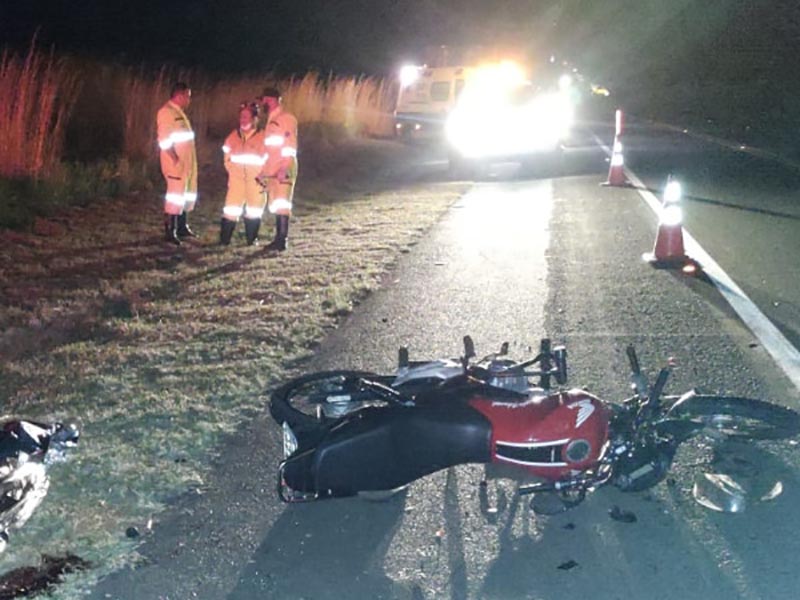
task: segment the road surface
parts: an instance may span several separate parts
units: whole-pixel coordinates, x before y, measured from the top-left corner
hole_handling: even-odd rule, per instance
[[[432,475],[383,503],[350,498],[287,507],[275,495],[275,467],[281,455],[279,429],[264,415],[229,440],[204,494],[184,497],[164,515],[142,550],[149,563],[106,579],[94,590],[93,598],[198,598],[237,600],[261,598],[520,599],[580,598],[794,599],[800,579],[794,559],[800,552],[800,456],[792,443],[726,448],[724,454],[699,444],[682,450],[670,479],[648,492],[625,495],[614,489],[601,489],[576,508],[555,516],[539,516],[515,492],[517,481],[481,466],[463,466]],[[522,174],[502,165],[476,184],[400,263],[380,289],[325,341],[307,369],[354,367],[387,372],[394,367],[398,346],[409,345],[412,359],[458,355],[463,334],[474,337],[479,355],[509,340],[512,353],[522,358],[546,335],[569,348],[571,383],[606,398],[621,399],[628,394],[625,344],[634,343],[651,374],[671,356],[678,364],[667,391],[679,392],[695,386],[710,392],[734,392],[800,408],[800,394],[710,282],[650,267],[640,257],[652,247],[657,220],[636,190],[600,187],[608,169],[601,149],[587,146],[568,150],[562,171]],[[792,198],[799,178],[789,171],[675,134],[638,130],[626,146],[626,162],[657,192],[670,171],[684,180],[687,228],[790,340],[799,341],[800,237],[793,235],[800,210]],[[713,513],[693,501],[691,490],[697,477],[729,466],[749,491],[747,511],[737,515]],[[634,523],[611,520],[609,512],[615,505],[637,516]],[[758,499],[780,481],[784,492],[771,502]],[[428,160],[423,167],[435,177],[442,164]]]

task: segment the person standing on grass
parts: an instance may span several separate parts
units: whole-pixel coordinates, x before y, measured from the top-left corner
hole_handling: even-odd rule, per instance
[[[257,243],[257,237],[266,201],[265,191],[256,179],[268,158],[264,142],[265,132],[256,130],[257,106],[243,102],[239,112],[239,127],[230,133],[223,144],[224,164],[228,174],[228,187],[220,230],[220,245],[229,245],[238,220],[243,214],[247,244],[252,245]]]
[[[259,177],[259,182],[266,187],[268,200],[267,205],[269,212],[276,215],[275,239],[264,248],[268,250],[284,251],[287,247],[289,220],[291,216],[293,193],[298,171],[297,148],[297,119],[283,108],[279,91],[271,87],[264,90],[261,100],[266,110],[266,121],[264,142],[268,157]]]
[[[194,133],[190,121],[185,112],[191,101],[191,90],[185,82],[178,82],[173,85],[170,99],[157,112],[157,135],[160,152],[160,162],[161,170],[166,182],[166,189],[164,209],[165,215],[165,240],[176,245],[181,245],[181,238],[196,237],[195,233],[188,227],[187,214],[193,210],[197,199],[197,162]]]

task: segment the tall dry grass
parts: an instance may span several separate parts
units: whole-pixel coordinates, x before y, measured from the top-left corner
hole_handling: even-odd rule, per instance
[[[201,74],[188,72],[177,73],[163,69],[151,77],[142,72],[129,72],[122,85],[122,96],[124,119],[124,154],[132,160],[152,156],[155,150],[155,112],[168,99],[171,82],[182,78],[192,86],[193,98],[189,113],[200,144],[209,139],[220,139],[238,124],[238,111],[241,103],[253,101],[266,85],[277,85],[282,91],[285,107],[296,116],[301,125],[319,123],[343,129],[352,135],[385,136],[392,133],[392,113],[396,91],[383,80],[373,78],[333,77],[323,78],[317,73],[309,73],[301,77],[280,81],[270,74],[260,77],[245,77],[227,80],[213,80]]]
[[[37,49],[34,40],[25,56],[6,49],[0,54],[0,175],[15,177],[27,177],[40,178],[57,167],[60,161],[66,124],[75,101],[79,79],[76,73],[70,70],[65,62],[55,57],[54,52],[45,53]]]
[[[392,114],[396,90],[383,80],[369,77],[324,77],[314,72],[280,81],[273,74],[215,80],[200,72],[164,67],[157,71],[57,58],[54,54],[38,51],[34,40],[26,56],[4,49],[0,57],[0,176],[39,178],[55,171],[64,157],[85,162],[127,160],[129,164],[153,162],[157,156],[155,117],[157,110],[168,98],[172,82],[186,80],[193,88],[193,101],[189,111],[201,151],[216,150],[216,142],[236,126],[239,106],[244,101],[253,101],[266,85],[277,86],[283,91],[285,107],[296,115],[301,125],[321,124],[337,135],[387,136],[392,134]],[[80,97],[78,83],[83,84]]]

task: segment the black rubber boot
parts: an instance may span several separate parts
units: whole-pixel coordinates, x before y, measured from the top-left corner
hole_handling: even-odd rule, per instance
[[[165,241],[169,242],[175,245],[179,246],[181,242],[177,234],[178,215],[165,215]]]
[[[177,229],[177,235],[179,238],[188,237],[197,237],[197,235],[189,228],[187,220],[187,212],[185,211],[178,216]]]
[[[220,227],[220,238],[219,243],[226,246],[230,244],[233,233],[236,227],[236,222],[222,217]]]
[[[281,222],[280,245],[279,251],[285,251],[288,247],[288,236],[290,216],[286,215],[280,216]]]
[[[265,248],[265,250],[276,250],[278,249],[281,230],[281,216],[276,214],[275,221],[275,233],[274,238]]]
[[[260,227],[261,219],[245,218],[244,220],[245,226],[245,230],[247,245],[253,245],[258,243],[258,234]]]

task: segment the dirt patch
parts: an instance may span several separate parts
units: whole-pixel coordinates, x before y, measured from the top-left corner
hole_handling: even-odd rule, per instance
[[[130,526],[146,531],[166,505],[191,488],[202,493],[205,474],[220,437],[263,406],[262,390],[285,375],[287,366],[312,352],[317,342],[377,286],[398,257],[458,198],[463,186],[421,180],[412,164],[418,151],[386,142],[364,141],[306,152],[290,232],[290,250],[279,256],[245,245],[239,230],[230,248],[216,246],[225,182],[218,164],[205,165],[202,171],[200,203],[189,219],[200,237],[176,249],[161,242],[161,203],[158,196],[137,195],[69,211],[57,217],[58,228],[39,228],[37,233],[0,235],[0,399],[5,413],[41,419],[64,418],[81,420],[85,443],[67,463],[53,466],[50,494],[23,531],[15,535],[4,556],[5,570],[35,563],[42,548],[53,554],[76,553],[96,566],[91,577],[101,576],[132,560],[139,541],[124,536]],[[68,577],[62,593],[79,593],[87,584],[85,575]],[[262,236],[270,239],[272,223],[266,222]]]

